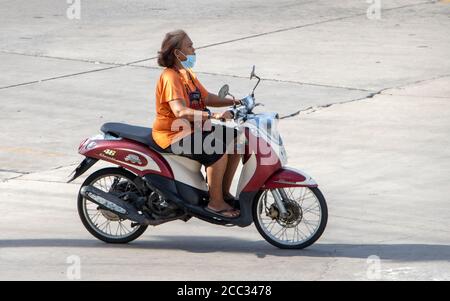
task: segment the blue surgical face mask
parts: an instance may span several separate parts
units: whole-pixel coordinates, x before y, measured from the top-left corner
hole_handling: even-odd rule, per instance
[[[187,59],[184,61],[179,60],[183,67],[183,68],[188,69],[193,68],[195,64],[196,60],[196,56],[195,54],[191,55],[184,55],[184,52],[183,54]],[[181,50],[180,52],[182,53]]]

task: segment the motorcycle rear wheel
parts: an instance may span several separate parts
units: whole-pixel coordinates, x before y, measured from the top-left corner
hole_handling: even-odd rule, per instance
[[[132,221],[122,219],[112,212],[101,208],[100,206],[86,199],[79,193],[78,196],[78,212],[81,220],[86,229],[95,237],[107,243],[116,243],[121,244],[130,242],[136,239],[144,233],[147,228],[146,225],[131,226]],[[99,170],[90,175],[83,183],[80,189],[84,186],[92,185],[106,192],[126,192],[131,191],[143,195],[134,182],[137,176],[132,173],[121,168],[116,168],[112,167]],[[112,185],[116,180],[116,184],[113,188]]]

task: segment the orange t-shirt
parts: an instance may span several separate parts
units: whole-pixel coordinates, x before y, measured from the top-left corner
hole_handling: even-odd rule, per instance
[[[180,129],[172,129],[172,123],[177,119],[171,109],[169,102],[173,100],[184,100],[187,107],[192,107],[189,101],[189,92],[195,92],[197,87],[201,95],[201,109],[205,108],[204,103],[208,95],[208,91],[203,86],[192,71],[187,71],[183,69],[178,72],[171,68],[165,68],[162,72],[156,87],[156,118],[153,124],[152,136],[154,141],[162,148],[166,148],[174,142],[190,134],[192,131],[187,132]]]

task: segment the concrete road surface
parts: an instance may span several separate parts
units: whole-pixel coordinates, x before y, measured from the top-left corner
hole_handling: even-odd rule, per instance
[[[297,1],[236,1],[127,1],[46,1],[2,0],[0,4],[0,176],[0,280],[354,280],[450,280],[450,5],[449,1],[399,0]],[[151,126],[154,115],[154,87],[160,71],[155,58],[165,32],[182,27],[189,33],[197,49],[198,63],[195,69],[200,79],[210,91],[215,92],[226,82],[234,95],[244,96],[252,86],[248,78],[252,64],[263,80],[256,92],[257,100],[265,104],[258,111],[277,111],[283,117],[280,126],[291,166],[305,170],[317,180],[329,206],[329,222],[324,234],[315,245],[300,251],[279,250],[263,240],[253,225],[246,228],[224,228],[193,219],[186,223],[178,221],[151,228],[139,239],[127,245],[108,245],[92,237],[81,224],[76,209],[76,196],[84,175],[74,183],[66,184],[67,176],[83,158],[76,151],[80,140],[97,133],[103,122],[112,121]]]

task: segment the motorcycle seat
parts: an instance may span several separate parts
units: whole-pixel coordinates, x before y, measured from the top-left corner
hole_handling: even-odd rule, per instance
[[[152,137],[152,128],[143,127],[139,126],[135,126],[122,123],[106,123],[101,126],[101,131],[106,134],[107,133],[117,137],[121,137],[142,143],[148,146],[154,150],[161,153],[171,153],[170,148],[164,149],[158,146]]]

